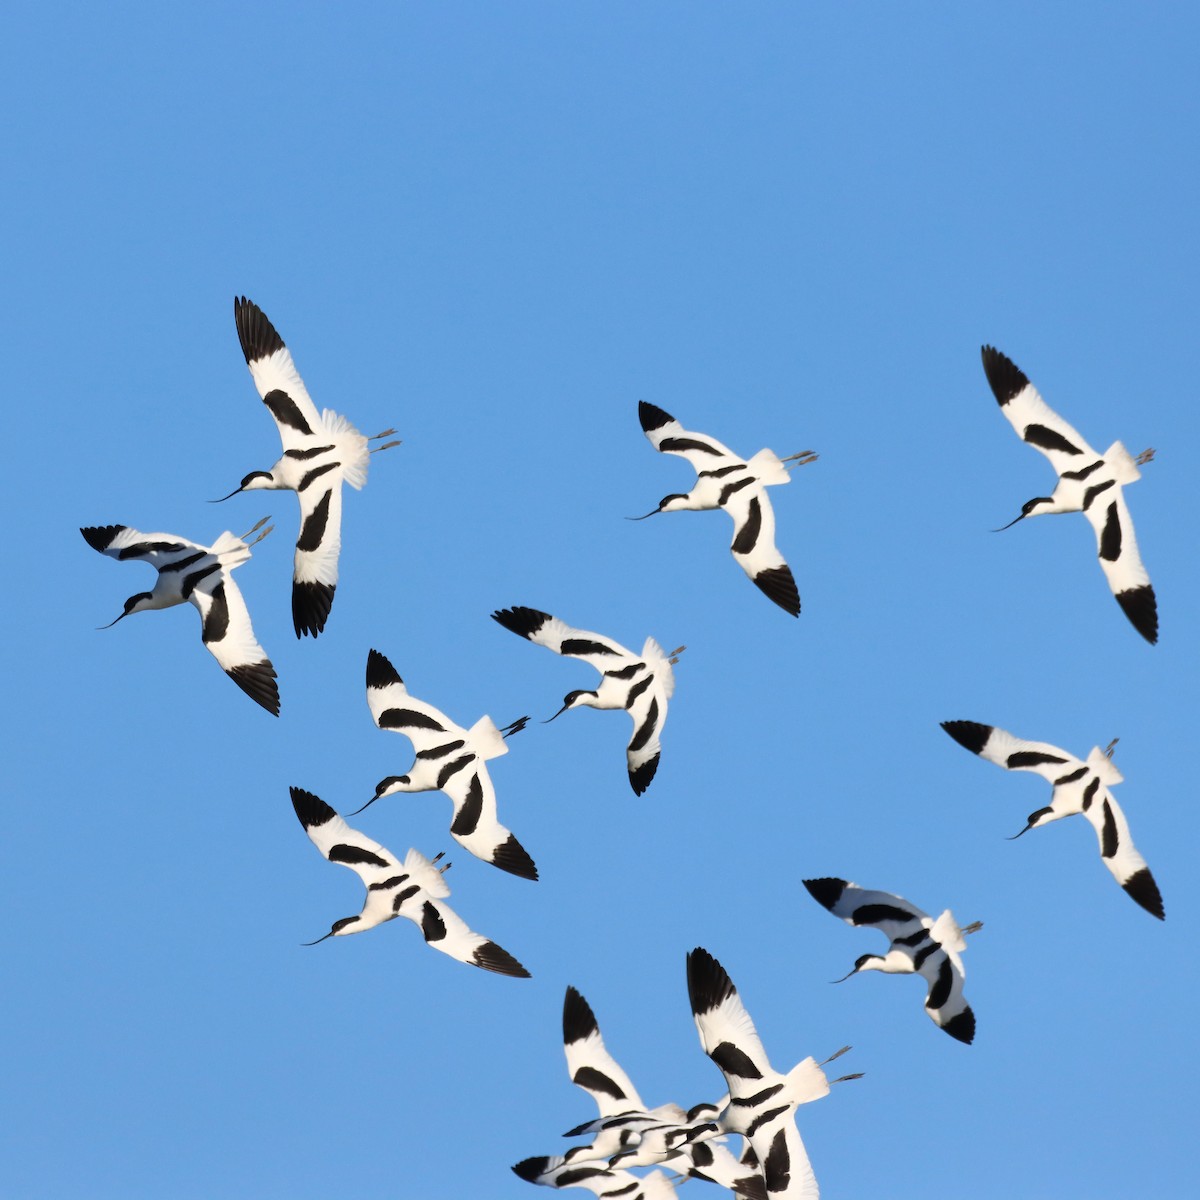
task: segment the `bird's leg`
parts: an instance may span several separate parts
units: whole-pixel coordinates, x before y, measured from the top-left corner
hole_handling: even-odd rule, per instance
[[[1118,737],[1111,740],[1104,752],[1106,758],[1110,760],[1112,759],[1114,749],[1120,738]]]
[[[1138,466],[1145,465],[1154,459],[1156,451],[1152,448],[1147,448],[1135,457],[1135,462]]]
[[[817,460],[820,456],[815,452],[807,450],[783,458],[782,460],[787,466],[789,470],[793,467],[809,465]]]
[[[506,738],[523,730],[531,718],[527,714],[500,729],[502,736]]]
[[[982,928],[984,923],[981,921],[976,921],[960,929],[963,934],[973,934],[977,932]]]
[[[370,453],[380,452],[398,445],[402,444],[402,439],[396,439],[381,445],[370,448]],[[395,433],[395,429],[390,429],[377,434],[367,440],[370,441],[381,439]]]
[[[442,865],[437,867],[439,873],[443,874],[452,867],[452,862],[447,862]],[[431,865],[436,865],[444,857],[445,851],[440,851],[431,861]]]
[[[245,541],[271,519],[269,515],[262,519],[246,533],[242,535],[241,540]],[[265,538],[273,530],[273,526],[270,526],[261,533],[253,541],[247,544],[252,547]]]
[[[846,1045],[841,1048],[829,1056],[818,1065],[823,1066],[834,1061],[852,1049],[851,1045]]]
[[[682,645],[669,652],[668,656],[668,660],[672,665],[677,664],[680,655],[687,649],[686,645]]]

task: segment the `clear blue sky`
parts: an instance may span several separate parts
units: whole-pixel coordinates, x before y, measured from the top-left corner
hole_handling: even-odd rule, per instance
[[[564,1071],[558,1020],[568,982],[592,1002],[609,1046],[650,1103],[714,1099],[722,1089],[687,1011],[684,954],[702,944],[730,970],[778,1067],[854,1043],[843,1067],[868,1074],[801,1113],[800,1127],[828,1198],[1182,1196],[1194,1181],[1197,639],[1196,485],[1198,15],[1188,5],[529,4],[29,5],[8,11],[0,50],[7,368],[6,813],[0,884],[5,930],[2,1195],[17,1197],[533,1197],[509,1164],[566,1148],[560,1132],[594,1115]],[[450,850],[452,906],[531,968],[530,982],[474,971],[429,951],[408,922],[301,949],[362,903],[358,880],[321,860],[292,815],[289,784],[349,811],[410,762],[408,743],[372,726],[361,681],[369,647],[388,655],[415,693],[459,719],[546,717],[595,674],[507,634],[487,614],[523,603],[628,643],[686,644],[655,784],[637,800],[624,779],[625,717],[584,711],[529,727],[493,767],[502,814],[542,869],[533,885],[477,863],[451,841],[444,797],[389,797],[357,822],[395,852]],[[325,636],[297,643],[288,606],[296,498],[262,492],[207,506],[280,451],[236,344],[232,296],[260,303],[289,344],[313,397],[371,432],[393,423],[404,440],[346,500],[341,586]],[[1002,348],[1093,445],[1159,449],[1128,501],[1160,602],[1161,644],[1144,644],[1108,595],[1085,520],[1047,517],[991,534],[1054,479],[997,412],[978,360],[982,342]],[[280,677],[283,716],[273,721],[219,675],[189,610],[146,614],[99,633],[152,573],[95,555],[77,527],[117,522],[209,541],[272,513],[277,529],[237,576]],[[739,450],[821,453],[771,498],[805,609],[794,622],[754,590],[729,557],[730,521],[716,512],[624,522],[692,481],[686,464],[654,453],[636,421],[642,398]],[[1166,899],[1165,925],[1135,907],[1112,881],[1081,818],[1005,842],[1048,797],[1043,782],[974,760],[937,728],[948,717],[981,721],[1082,754],[1118,735],[1119,799]],[[829,917],[800,886],[809,875],[840,875],[985,924],[965,956],[978,1040],[963,1048],[926,1020],[918,981],[870,976],[828,985],[881,940]]]

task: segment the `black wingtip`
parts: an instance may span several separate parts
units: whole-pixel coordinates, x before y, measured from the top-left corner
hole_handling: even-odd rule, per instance
[[[832,910],[841,897],[847,885],[847,881],[839,878],[830,877],[801,880],[809,893],[814,899],[828,910]]]
[[[1125,590],[1116,594],[1116,599],[1130,621],[1141,635],[1151,644],[1156,644],[1158,636],[1158,618],[1155,594],[1151,585],[1147,584],[1142,586]]]
[[[337,816],[336,812],[320,798],[309,792],[296,787],[290,787],[289,791],[297,818],[306,829],[322,825]]]
[[[702,1015],[718,1007],[727,999],[736,993],[736,989],[725,970],[717,960],[703,948],[697,947],[687,955],[687,978],[689,998],[693,1015]]]
[[[1019,368],[1001,352],[990,346],[985,345],[981,349],[983,367],[992,391],[999,404],[1003,406],[1030,384],[1029,380]]]
[[[378,651],[371,649],[368,654],[366,669],[366,688],[371,689],[380,689],[403,681],[389,660]]]
[[[1148,868],[1144,867],[1135,872],[1122,886],[1134,901],[1151,914],[1161,920],[1165,920],[1165,911],[1159,889]]]
[[[248,364],[259,359],[267,357],[286,345],[269,320],[257,305],[243,296],[234,298],[234,315],[240,344]]]
[[[258,704],[277,718],[280,712],[280,700],[275,669],[268,659],[261,662],[236,666],[226,672],[240,688]]]
[[[972,1044],[974,1038],[976,1025],[973,1011],[969,1006],[939,1027],[957,1040],[966,1044]]]
[[[766,569],[759,572],[753,580],[757,587],[776,604],[793,617],[798,617],[801,610],[801,603],[796,584],[790,567],[786,564],[779,567]]]
[[[534,1156],[526,1159],[512,1166],[511,1170],[519,1177],[531,1183],[536,1183],[542,1175],[546,1173],[550,1160],[548,1156]]]
[[[531,857],[514,835],[510,833],[508,838],[496,849],[491,860],[496,867],[516,876],[534,881],[538,879],[537,867]]]
[[[295,631],[297,638],[307,635],[315,638],[323,631],[333,602],[336,586],[315,582],[301,582],[293,581],[292,600],[292,611]]]
[[[110,525],[99,527],[80,527],[81,534],[91,547],[100,552],[104,552],[118,534],[127,527],[121,525]]]
[[[529,638],[539,630],[545,622],[553,619],[546,613],[526,606],[516,606],[511,608],[496,610],[491,614],[492,618],[505,628],[525,638]]]
[[[484,943],[474,950],[474,964],[484,969],[512,977],[529,978],[531,974],[519,961],[497,944],[489,941]]]
[[[592,1009],[579,991],[568,984],[564,999],[562,1024],[564,1045],[569,1045],[586,1039],[598,1031],[598,1025]]]
[[[966,720],[952,720],[940,722],[943,730],[963,747],[976,754],[981,754],[993,730],[993,726]]]
[[[651,759],[628,772],[631,786],[635,794],[641,796],[648,788],[655,776],[660,758],[660,754],[655,754]]]
[[[645,401],[639,401],[638,413],[643,432],[650,433],[673,421],[673,417],[660,408]]]

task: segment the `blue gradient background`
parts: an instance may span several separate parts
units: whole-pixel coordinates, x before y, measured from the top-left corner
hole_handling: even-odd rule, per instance
[[[7,379],[6,810],[0,880],[5,929],[3,1195],[17,1197],[533,1197],[509,1164],[566,1147],[560,1133],[593,1113],[565,1075],[558,1020],[568,982],[591,1001],[609,1046],[651,1104],[716,1098],[722,1087],[688,1016],[683,958],[703,944],[732,974],[778,1068],[854,1043],[839,1067],[868,1074],[801,1112],[800,1125],[826,1197],[996,1198],[1183,1196],[1194,1178],[1197,606],[1195,454],[1197,12],[1187,5],[526,4],[46,5],[10,9],[0,41]],[[301,949],[362,902],[359,881],[321,861],[293,816],[289,784],[349,811],[410,762],[408,744],[372,726],[361,682],[368,647],[387,654],[416,694],[458,719],[547,717],[594,673],[517,640],[487,614],[526,603],[631,645],[686,643],[657,780],[639,801],[624,780],[625,717],[584,712],[530,727],[492,767],[502,814],[539,863],[537,885],[486,868],[451,842],[444,797],[392,797],[355,821],[394,852],[450,850],[452,906],[531,968],[532,982],[500,978],[431,953],[409,923]],[[240,356],[230,306],[237,292],[260,303],[287,341],[313,397],[370,432],[395,423],[405,444],[374,461],[367,490],[346,495],[341,584],[325,636],[297,643],[288,612],[295,497],[258,493],[206,506],[280,451]],[[997,412],[978,360],[982,342],[1002,348],[1095,447],[1159,448],[1128,500],[1161,607],[1161,644],[1147,647],[1108,595],[1083,518],[1044,519],[991,535],[1054,477]],[[271,513],[278,528],[237,576],[281,681],[283,716],[275,722],[219,675],[187,610],[146,615],[97,634],[153,576],[94,555],[76,528],[116,522],[207,541]],[[718,513],[623,521],[692,482],[686,463],[655,455],[636,422],[640,398],[738,449],[821,453],[771,498],[805,607],[794,622],[758,594],[729,558],[730,522]],[[973,759],[937,728],[947,718],[979,720],[1083,754],[1119,734],[1120,800],[1165,896],[1163,925],[1121,895],[1080,819],[1007,843],[1048,790]],[[933,1029],[916,980],[865,977],[828,985],[882,939],[844,926],[811,902],[799,880],[832,873],[986,924],[965,957],[979,1036],[967,1049]]]

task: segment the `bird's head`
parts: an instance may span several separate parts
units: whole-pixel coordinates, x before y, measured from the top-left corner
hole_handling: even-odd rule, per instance
[[[241,492],[253,490],[271,489],[280,487],[272,472],[266,471],[254,471],[245,476],[237,488],[227,495],[213,502],[222,502]]]
[[[375,793],[373,797],[359,809],[346,815],[354,816],[359,814],[381,797],[387,796],[398,792],[411,791],[410,778],[406,775],[388,777],[380,781],[376,786]]]
[[[690,507],[689,498],[686,494],[670,494],[662,499],[656,508],[641,516],[627,519],[639,521],[659,513],[682,510]]]
[[[564,712],[572,708],[588,706],[594,707],[594,702],[598,697],[597,691],[575,690],[565,695],[563,706],[550,718],[542,723],[549,723]]]
[[[851,971],[844,976],[831,982],[839,983],[844,981],[859,972],[864,970],[879,969],[882,964],[883,960],[879,955],[871,954],[864,954],[857,959]]]
[[[125,601],[123,612],[115,619],[107,625],[99,628],[105,629],[110,628],[124,618],[135,613],[158,607],[154,602],[153,592],[144,592],[133,595]]]
[[[1030,830],[1057,818],[1052,807],[1047,806],[1035,811],[1028,816],[1026,827],[1007,840],[1015,840]]]
[[[1023,504],[1019,515],[1006,525],[994,531],[998,532],[1006,530],[1022,519],[1039,513],[1044,510],[1049,510],[1053,508],[1054,502],[1051,497],[1034,497]]]
[[[352,932],[354,930],[347,928],[359,922],[360,916],[352,916],[336,920],[331,928],[330,932],[312,942],[302,944],[308,946],[316,945],[328,938],[340,935],[346,932]]]

